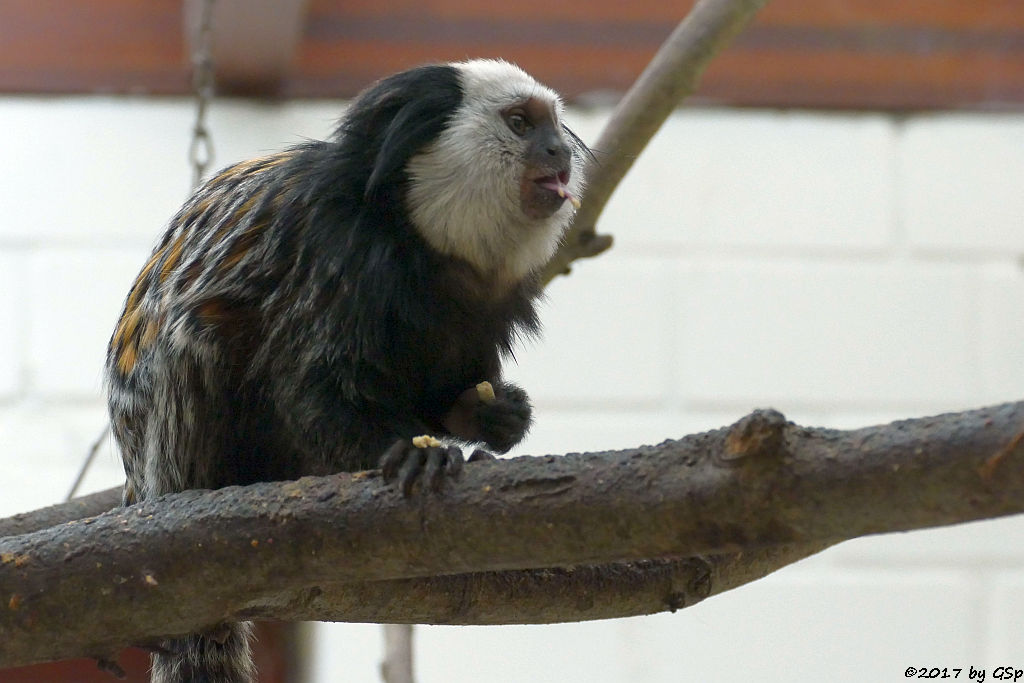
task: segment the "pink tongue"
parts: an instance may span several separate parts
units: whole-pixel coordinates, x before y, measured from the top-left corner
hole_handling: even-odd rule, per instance
[[[557,176],[545,178],[537,182],[538,185],[545,188],[553,191],[559,194],[559,196],[570,199],[575,204],[574,198],[572,194],[566,186]]]

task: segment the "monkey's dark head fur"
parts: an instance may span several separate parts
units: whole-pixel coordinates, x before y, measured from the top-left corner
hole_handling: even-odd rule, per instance
[[[370,208],[401,207],[421,237],[438,252],[462,259],[488,277],[509,283],[520,279],[547,262],[572,214],[571,199],[581,193],[583,144],[562,122],[562,105],[557,95],[508,62],[480,60],[455,64],[424,66],[386,78],[361,94],[339,126],[336,139],[345,160],[355,160],[352,192],[361,191]]]

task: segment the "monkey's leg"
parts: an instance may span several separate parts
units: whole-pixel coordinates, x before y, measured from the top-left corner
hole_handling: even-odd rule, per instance
[[[161,642],[159,651],[152,655],[152,683],[251,683],[256,680],[256,672],[251,656],[249,643],[252,627],[250,622],[224,623],[204,634],[193,634],[180,639],[174,639]]]
[[[146,413],[143,490],[145,499],[192,488],[215,488],[244,482],[248,471],[252,471],[253,445],[241,439],[240,435],[249,435],[248,423],[237,418],[249,413],[240,402],[246,400],[234,385],[226,386],[216,381],[228,377],[229,368],[201,364],[201,356],[158,347],[153,360],[159,371],[154,372],[151,394],[151,409]],[[159,683],[252,683],[256,676],[249,645],[251,623],[224,623],[211,630],[163,641],[152,657],[152,681]]]

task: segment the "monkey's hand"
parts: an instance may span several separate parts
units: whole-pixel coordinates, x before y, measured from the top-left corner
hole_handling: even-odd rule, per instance
[[[524,390],[510,383],[500,382],[495,386],[488,382],[484,382],[461,393],[443,421],[444,428],[455,437],[470,442],[482,442],[499,453],[504,453],[523,439],[531,423],[532,407]],[[381,456],[380,465],[385,482],[397,481],[404,495],[409,496],[418,478],[433,490],[439,490],[446,476],[457,477],[466,461],[460,448],[454,445],[444,446],[434,437],[425,435],[409,439],[399,439]],[[469,462],[495,458],[487,451],[478,448],[468,457]]]
[[[532,408],[526,392],[514,384],[503,382],[493,385],[487,381],[463,392],[444,419],[444,426],[453,435],[463,440],[482,442],[499,453],[505,453],[523,439],[531,423]]]
[[[399,439],[385,452],[380,461],[384,481],[388,483],[397,480],[404,496],[409,496],[416,481],[421,477],[432,490],[440,490],[445,475],[456,477],[461,472],[464,461],[461,449],[455,445],[444,446],[436,438],[424,435],[408,439]]]

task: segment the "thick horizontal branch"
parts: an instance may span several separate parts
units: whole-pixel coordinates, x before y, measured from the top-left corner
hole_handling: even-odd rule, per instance
[[[536,624],[592,620],[644,615],[690,607],[702,600],[760,578],[830,546],[828,541],[756,549],[749,552],[676,559],[659,559],[625,563],[468,574],[357,583],[327,583],[290,595],[285,603],[279,600],[251,605],[237,617],[334,621],[367,622],[495,625],[500,624]]]
[[[116,487],[74,498],[66,502],[0,519],[0,538],[30,533],[57,525],[94,516],[110,510],[120,505],[121,499],[121,487]]]
[[[846,432],[796,427],[771,410],[752,414],[733,427],[626,451],[516,459],[472,464],[439,495],[421,492],[406,500],[371,472],[177,494],[34,533],[0,539],[0,666],[85,654],[106,654],[122,643],[189,631],[229,618],[260,616],[346,620],[374,615],[332,612],[325,587],[446,575],[629,562],[653,558],[706,556],[758,549],[796,548],[805,555],[828,543],[865,534],[940,525],[1024,511],[1024,402]],[[488,583],[487,577],[446,579],[462,583],[464,599],[439,606],[436,614],[396,601],[378,609],[385,621],[516,623],[616,616],[630,611],[601,608],[591,616],[577,604],[535,616],[508,597],[509,575]],[[484,606],[468,590],[501,595],[506,597]],[[646,604],[665,607],[667,592],[661,584]],[[520,587],[537,584],[536,577],[560,574],[521,573]],[[385,585],[380,604],[398,591]],[[719,569],[738,558],[724,558]]]
[[[758,579],[828,547],[831,542],[813,542],[696,558],[670,559],[581,567],[510,571],[350,583],[323,583],[319,586],[284,591],[263,601],[255,601],[233,616],[249,619],[340,621],[367,623],[506,624],[512,616],[517,623],[550,623],[645,615],[689,607],[709,597]],[[0,538],[27,533],[101,514],[120,504],[121,487],[115,487],[51,506],[0,520]],[[94,640],[74,653],[81,655],[109,651],[138,642],[135,632],[107,634],[101,645]],[[37,654],[16,664],[57,658],[45,647],[36,649]],[[510,599],[516,606],[515,614],[510,616],[508,606]]]

